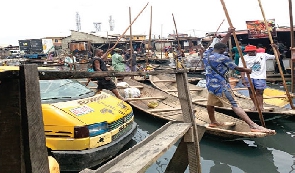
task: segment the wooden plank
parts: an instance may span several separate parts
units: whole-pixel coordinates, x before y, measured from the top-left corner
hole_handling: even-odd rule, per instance
[[[275,108],[273,107],[264,107],[264,111],[262,112],[273,112]],[[252,112],[250,111],[254,112],[258,112],[257,111],[253,111],[249,109],[243,109],[246,111]]]
[[[203,89],[196,88],[194,89],[189,89],[189,91],[203,91]],[[167,92],[178,92],[178,90],[176,89],[172,89],[174,90],[164,90]]]
[[[193,99],[192,102],[198,102],[207,101],[207,99],[205,98],[203,99]]]
[[[134,101],[145,100],[158,99],[166,99],[166,97],[142,97],[138,98],[126,98],[125,101]]]
[[[118,89],[123,89],[130,88],[134,88],[143,89],[143,86],[128,86],[130,87],[117,86]],[[86,86],[90,89],[95,89],[98,87],[94,86]]]
[[[281,78],[267,78],[266,81],[271,82],[281,82],[284,80]],[[285,81],[291,81],[291,78],[285,78]]]
[[[39,70],[39,79],[42,80],[66,79],[83,79],[87,78],[108,77],[117,77],[136,76],[155,75],[160,74],[164,74],[162,73],[169,74],[184,73],[187,71],[183,70],[176,70],[172,69],[170,70],[153,71],[149,71],[143,72],[145,71],[127,72],[107,71],[92,72],[80,71],[54,71],[50,70],[50,71],[43,70]],[[10,79],[12,78],[17,79],[19,75],[19,71],[17,70],[12,70],[10,71],[1,72],[0,74],[0,78],[5,79]]]
[[[156,82],[176,82],[176,80],[156,80],[152,82],[158,83]],[[189,82],[194,81],[201,80],[204,78],[192,78],[188,79]]]
[[[188,163],[188,154],[186,143],[184,142],[185,138],[185,136],[189,133],[186,133],[184,137],[179,144],[176,150],[167,167],[165,171],[165,173],[183,172],[187,169]],[[206,127],[204,126],[197,126],[198,130],[198,135],[199,143],[201,139],[206,130]]]
[[[40,89],[38,77],[38,72],[36,64],[29,64],[20,66],[20,82],[21,104],[21,113],[23,148],[24,146],[24,155],[26,171],[27,172],[49,173],[49,167],[48,158],[44,128],[41,106]]]
[[[233,88],[232,91],[244,90],[248,90],[248,88]]]
[[[152,113],[159,112],[163,112],[172,111],[181,110],[181,108],[173,108],[175,109],[170,108],[168,109],[150,109],[147,111]]]
[[[85,170],[80,173],[90,173],[95,172],[97,173],[102,172],[106,173],[117,172],[140,173],[145,172],[148,167],[154,162],[164,153],[175,143],[186,133],[191,126],[191,123],[169,123],[164,126],[155,132],[146,139],[120,155],[106,164],[94,171],[90,170]]]

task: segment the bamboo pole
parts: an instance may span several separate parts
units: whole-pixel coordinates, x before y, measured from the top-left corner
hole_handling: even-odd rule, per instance
[[[132,69],[133,63],[132,61],[133,57],[133,51],[132,40],[133,40],[132,36],[133,38],[132,33],[132,26],[130,26],[130,50],[129,54],[130,52],[130,59],[131,63],[130,61],[131,67]],[[129,7],[129,17],[130,25],[131,25],[132,20],[131,19],[131,7]],[[131,68],[130,70],[132,71]]]
[[[280,64],[278,51],[276,47],[274,47],[273,42],[274,44],[270,29],[268,25],[268,23],[266,19],[265,14],[263,9],[262,4],[260,0],[258,0],[262,15],[264,19],[265,26],[268,32],[270,42],[274,52],[276,59],[279,70],[282,78],[284,87],[286,91],[286,94],[288,98],[290,105],[292,109],[295,109],[294,104],[293,106],[293,102],[287,87],[284,75],[281,68],[281,64]]]
[[[180,45],[178,33],[176,24],[175,19],[173,13],[172,14],[173,20],[175,28],[176,34],[178,45],[177,50],[180,51],[179,48],[180,50]],[[176,65],[175,63],[176,67],[177,70],[178,68],[178,57],[177,56],[179,55],[176,55],[175,61]]]
[[[250,87],[253,94],[254,100],[253,98],[257,111],[258,109],[259,116],[261,123],[262,126],[265,127],[265,122],[263,117],[262,112],[258,104],[258,102],[256,96],[255,90],[252,81],[250,79],[250,75],[247,73],[246,73],[249,80]],[[234,30],[233,35],[236,45],[237,49],[238,47],[239,54],[240,56],[244,67],[247,68],[246,63],[243,56],[242,51],[239,45],[239,43],[235,32]],[[225,4],[224,1],[225,0],[220,0],[221,3],[229,24],[231,28],[234,28],[229,15]]]
[[[293,15],[292,4],[292,0],[289,0],[289,8],[290,24],[290,29],[291,45],[291,92],[293,93],[295,92],[295,88],[294,83],[295,82],[294,75],[294,61],[292,57],[292,50],[294,47],[294,36],[293,21]]]
[[[223,23],[224,23],[225,19],[223,19],[223,20],[220,24],[215,33],[215,35],[216,37],[219,30]]]
[[[152,6],[151,6],[150,21],[149,35],[148,48],[148,52],[146,58],[146,68],[147,68],[149,56],[151,55],[150,52],[151,43],[151,39],[152,25]]]
[[[139,13],[136,17],[136,18],[133,19],[133,20],[123,33],[121,34],[117,41],[112,48],[108,49],[105,54],[108,55],[108,53],[112,51],[114,49],[121,39],[125,34],[131,26],[137,19],[140,15],[145,9],[148,5],[150,3],[147,3],[144,7]]]

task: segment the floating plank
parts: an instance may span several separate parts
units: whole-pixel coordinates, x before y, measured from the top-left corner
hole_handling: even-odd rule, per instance
[[[166,99],[166,97],[143,97],[139,98],[126,98],[125,101],[134,101],[145,100],[158,99]]]
[[[203,89],[196,88],[194,89],[189,89],[189,91],[203,91]],[[178,90],[176,89],[172,89],[174,90],[165,90],[163,91],[170,92],[178,92]]]
[[[141,142],[136,145],[102,166],[96,170],[91,170],[87,169],[81,172],[83,173],[87,173],[102,172],[106,173],[117,172],[125,172],[132,173],[145,172],[147,168],[159,158],[163,154],[184,135],[188,131],[191,126],[191,123],[179,123],[173,122],[175,123],[168,123],[152,134],[144,140],[146,142]]]

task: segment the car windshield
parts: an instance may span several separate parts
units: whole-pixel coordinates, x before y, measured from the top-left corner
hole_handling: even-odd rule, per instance
[[[57,102],[63,100],[70,100],[83,98],[91,96],[95,95],[93,94],[95,93],[85,86],[81,84],[77,81],[75,80],[63,79],[61,80],[40,80],[40,85],[41,101],[44,102]]]

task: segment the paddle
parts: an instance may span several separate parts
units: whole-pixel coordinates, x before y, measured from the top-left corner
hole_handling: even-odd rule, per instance
[[[261,123],[262,126],[265,127],[265,122],[263,117],[262,112],[258,104],[258,102],[256,96],[255,90],[253,84],[251,80],[249,80],[250,87],[253,94],[254,100],[253,98],[257,111],[258,109],[259,116]],[[233,35],[236,45],[237,49],[238,47],[239,54],[240,56],[244,67],[247,68],[246,63],[243,56],[242,51],[239,44],[235,31],[234,30]],[[223,9],[227,18],[229,24],[231,28],[234,28],[229,15],[225,4],[224,1],[225,0],[220,0],[221,3],[223,7]],[[247,78],[250,79],[250,76],[247,72]]]
[[[274,46],[273,44],[274,44],[270,29],[268,25],[268,23],[266,19],[264,11],[260,0],[258,0],[259,5],[261,10],[262,15],[264,19],[265,26],[268,32],[269,39],[274,52],[277,63],[279,70],[280,73],[282,78],[284,87],[286,91],[286,94],[290,103],[291,108],[294,109],[295,109],[294,104],[293,106],[293,102],[287,87],[284,75],[282,71],[281,65],[279,60],[279,56],[277,47]]]

